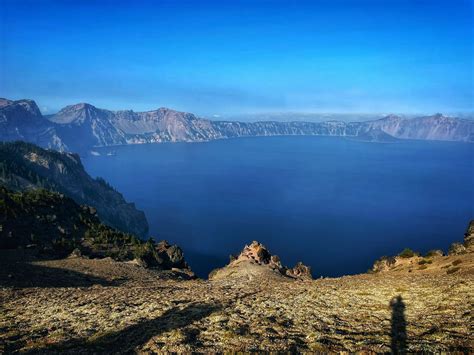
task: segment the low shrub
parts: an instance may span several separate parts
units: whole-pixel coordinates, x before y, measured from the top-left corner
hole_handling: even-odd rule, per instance
[[[447,274],[452,274],[460,270],[460,267],[454,267],[452,268],[451,268],[447,270]]]
[[[434,257],[440,255],[441,250],[431,250],[426,253],[425,257]]]
[[[415,256],[416,255],[414,251],[409,248],[405,248],[398,256],[404,258],[410,258]]]
[[[423,259],[418,262],[419,265],[432,264],[432,260],[427,259]]]

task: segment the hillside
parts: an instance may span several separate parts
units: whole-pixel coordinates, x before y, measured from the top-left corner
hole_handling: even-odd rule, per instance
[[[28,250],[30,255],[45,258],[55,258],[69,256],[84,256],[92,258],[100,258],[109,257],[118,261],[132,261],[142,266],[168,270],[174,268],[178,269],[189,270],[180,247],[169,245],[165,240],[157,244],[151,239],[144,241],[132,235],[118,231],[101,223],[94,208],[84,205],[80,206],[71,199],[61,194],[42,189],[30,190],[23,192],[12,192],[0,186],[0,248],[6,251],[5,255],[12,254],[22,250]],[[10,264],[3,267],[9,269],[15,265]]]
[[[335,136],[354,138],[367,141],[381,141],[388,142],[396,139],[412,139],[474,142],[474,121],[441,115],[407,118],[391,115],[375,120],[360,122],[329,121],[323,122],[311,122],[297,121],[283,122],[271,121],[247,122],[211,120],[200,118],[191,113],[181,112],[166,108],[143,112],[135,112],[130,110],[114,111],[98,108],[86,103],[67,106],[55,114],[43,117],[34,101],[28,100],[12,101],[3,99],[0,108],[0,124],[5,128],[0,131],[0,140],[10,141],[19,139],[36,143],[42,146],[82,153],[89,151],[92,147],[131,144],[169,142],[196,142],[241,137],[290,135]]]
[[[43,188],[63,193],[72,198],[79,204],[86,204],[96,208],[99,216],[103,222],[118,229],[135,234],[142,237],[146,237],[148,233],[148,224],[144,213],[136,209],[134,204],[126,202],[123,196],[102,179],[94,179],[86,173],[78,154],[63,153],[43,149],[32,144],[20,142],[6,143],[0,142],[0,184],[10,189],[19,190]]]
[[[405,266],[367,274],[314,280],[285,276],[273,268],[278,261],[267,254],[258,243],[246,247],[227,269],[235,272],[208,281],[196,280],[180,281],[131,264],[105,259],[70,258],[61,260],[29,259],[25,251],[19,258],[11,253],[0,256],[0,296],[3,301],[3,311],[0,315],[0,348],[6,352],[75,353],[107,352],[126,353],[272,351],[313,352],[373,352],[377,353],[432,352],[452,352],[471,353],[474,349],[472,329],[472,309],[474,282],[474,254],[470,247],[474,230],[471,222],[462,248],[446,256],[435,254],[425,257],[430,263],[420,264],[420,257],[403,254]],[[30,282],[24,282],[22,270],[29,270]]]

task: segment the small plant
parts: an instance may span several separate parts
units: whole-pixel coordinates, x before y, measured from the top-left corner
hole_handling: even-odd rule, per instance
[[[435,250],[431,250],[426,253],[425,257],[429,258],[430,257],[434,257],[440,255],[440,252],[442,251]]]
[[[419,265],[432,264],[432,260],[427,259],[423,259],[418,262]]]
[[[454,267],[452,268],[451,268],[447,270],[447,274],[452,274],[460,270],[460,267]]]
[[[415,256],[415,252],[409,248],[405,248],[398,256],[404,258],[410,258]]]
[[[422,270],[427,269],[427,265],[420,265],[418,269],[418,270]]]

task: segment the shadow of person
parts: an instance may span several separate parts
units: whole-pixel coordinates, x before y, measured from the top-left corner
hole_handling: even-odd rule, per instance
[[[56,353],[60,352],[74,353],[78,352],[93,353],[135,353],[135,348],[145,344],[152,338],[156,336],[171,330],[183,328],[196,321],[206,317],[221,308],[221,306],[202,303],[192,303],[183,308],[175,307],[165,312],[159,317],[149,320],[142,321],[136,324],[128,326],[123,329],[106,333],[92,339],[74,339],[40,349],[35,349],[28,353]],[[191,342],[196,341],[198,334],[193,333],[193,336],[187,340]]]
[[[393,298],[390,304],[392,310],[391,325],[391,352],[394,354],[405,354],[407,351],[407,337],[406,328],[405,309],[406,307],[400,295],[394,298]]]

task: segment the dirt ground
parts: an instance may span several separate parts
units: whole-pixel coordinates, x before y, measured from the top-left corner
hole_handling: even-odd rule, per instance
[[[215,281],[197,280],[181,280],[170,273],[148,270],[129,263],[121,263],[108,259],[73,258],[60,260],[37,260],[24,253],[3,251],[0,258],[0,352],[45,353],[118,353],[246,351],[367,351],[380,352],[427,351],[431,352],[450,351],[473,352],[474,266],[474,253],[448,257],[436,256],[431,263],[421,267],[415,259],[391,271],[308,281],[297,281],[282,277],[270,277],[267,272],[239,275]]]

